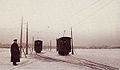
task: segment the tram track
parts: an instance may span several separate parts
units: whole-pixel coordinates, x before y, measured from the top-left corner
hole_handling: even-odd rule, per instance
[[[114,67],[103,64],[94,62],[92,61],[81,58],[79,58],[71,56],[65,56],[65,59],[67,60],[55,58],[47,56],[41,55],[37,55],[35,56],[34,57],[34,58],[48,60],[46,61],[50,61],[63,62],[68,63],[76,65],[88,67],[96,70],[119,70],[119,69]]]
[[[27,60],[21,63],[17,66],[11,68],[8,70],[14,70],[18,68],[20,68],[31,64],[35,61],[31,61]]]
[[[103,64],[91,61],[86,59],[74,57],[72,56],[69,57],[72,58],[72,59],[80,61],[82,64],[83,65],[94,69],[101,70],[119,70],[119,69],[114,67]]]

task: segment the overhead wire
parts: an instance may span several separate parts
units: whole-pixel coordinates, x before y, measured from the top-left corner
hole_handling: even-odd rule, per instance
[[[80,15],[80,12],[84,11],[91,8],[96,8],[102,4],[104,2],[102,0],[98,0],[94,2],[87,7],[82,9],[81,9],[75,13],[70,16],[72,17],[69,17],[69,20],[72,20],[73,17],[78,16],[79,13]],[[90,17],[91,16],[86,16],[88,17],[84,17],[86,18],[79,22],[82,22]],[[58,24],[56,23],[51,26],[54,27]],[[63,22],[63,23],[68,25],[70,22],[65,23]],[[67,20],[65,19],[60,20],[62,21]],[[60,22],[59,20],[58,23]],[[88,10],[87,12],[89,12]],[[78,22],[77,24],[79,24]],[[101,1],[103,2],[100,2]],[[62,23],[62,25],[63,25],[63,24]],[[75,25],[74,24],[74,26],[75,26]],[[76,24],[76,26],[77,26],[77,25]]]
[[[67,20],[67,19],[72,20],[73,17],[78,16],[79,17],[80,16],[80,12],[82,12],[88,9],[90,9],[90,8],[98,8],[96,11],[96,12],[98,12],[103,9],[102,8],[104,8],[105,6],[109,5],[113,0],[109,0],[107,3],[104,4],[104,2],[102,2],[100,3],[100,1],[102,1],[102,0],[98,0],[92,3],[92,4],[91,3],[90,6],[82,9],[81,9],[75,13],[72,14],[69,18],[63,19],[58,21],[58,23],[52,24],[52,26],[56,26],[57,24],[62,21],[63,24],[69,24],[70,22],[65,23],[63,21]],[[93,13],[84,18],[83,20],[80,21],[81,23],[86,20],[90,17],[95,15],[95,13]],[[102,5],[103,3],[104,5]],[[91,9],[92,11],[93,9]],[[86,11],[89,12],[89,11]],[[102,6],[101,6],[102,5]],[[99,8],[98,7],[99,7]],[[94,11],[95,12],[95,11]],[[79,16],[78,15],[79,15]],[[78,23],[79,24],[79,23]]]
[[[93,8],[98,8],[93,12],[93,13],[88,15],[88,16],[84,17],[84,19],[81,20],[79,22],[74,24],[72,27],[76,27],[85,22],[87,20],[92,16],[92,17],[98,14],[97,13],[99,13],[100,10],[102,10],[103,8],[110,4],[113,0],[109,0],[107,3],[104,3],[103,0],[97,0],[88,6],[88,7],[85,7],[85,8],[81,9],[80,10],[72,14],[69,18],[66,19],[62,19],[58,21],[58,24],[59,22],[67,20],[67,19],[72,20],[73,17],[76,17],[76,16],[79,17],[80,16],[80,12],[82,12],[89,9],[91,9],[92,10]],[[57,25],[57,23],[54,24],[51,24],[51,26],[48,26],[49,28],[51,28],[51,26],[54,27]],[[65,23],[63,22],[64,24],[67,24],[68,26],[69,22]],[[97,12],[97,13],[94,13],[94,12]],[[86,11],[89,12],[89,11]],[[102,4],[104,4],[102,5]],[[92,9],[91,9],[92,8]],[[79,15],[79,16],[78,15]]]
[[[74,18],[72,17],[79,15],[77,14],[83,11],[92,7],[96,7],[97,3],[98,3],[102,0],[97,0],[88,6],[84,8],[83,8],[76,12],[72,14],[69,18]],[[67,20],[65,19],[58,19],[58,22]],[[54,24],[51,25],[54,26],[58,24],[56,23]]]
[[[95,1],[88,6],[84,8],[80,9],[78,9],[80,10],[72,14],[69,18],[69,19],[74,17],[78,15],[78,13],[79,13],[86,10],[87,9],[91,8],[92,7],[93,8],[97,6],[98,4],[99,6],[99,2],[102,0],[97,0]],[[58,23],[52,24],[51,25],[53,27],[57,26],[57,25],[60,21],[63,21],[67,19],[62,19],[56,22],[58,22]],[[50,26],[48,27],[52,28]],[[63,24],[65,24],[64,22]],[[55,31],[54,30],[54,32],[55,32]]]
[[[96,14],[98,13],[106,7],[114,1],[112,0],[108,0],[110,1],[101,6],[93,12],[93,13],[86,17],[82,20],[75,24],[78,24],[76,25],[71,26],[73,27],[78,26],[80,24],[81,24],[87,20],[91,17],[98,15]],[[95,12],[95,13],[94,14],[94,12]]]
[[[82,24],[91,17],[93,17],[99,14],[96,14],[100,12],[99,11],[103,10],[103,9],[113,2],[113,0],[108,0],[110,1],[105,2],[107,3],[103,2],[99,3],[99,4],[97,3],[99,2],[96,2],[97,4],[95,5],[95,2],[94,4],[94,6],[89,7],[88,9],[90,8],[98,8],[94,10],[96,11],[92,12],[92,14],[90,14],[86,17],[77,23],[76,23],[70,27],[74,27],[72,28],[77,27],[81,24]],[[79,10],[78,13],[74,13],[76,14],[71,16],[75,16],[80,13],[79,12]],[[67,26],[69,23],[68,21]],[[96,5],[97,5],[99,6],[96,6]],[[86,11],[88,12],[90,11]],[[92,10],[93,9],[91,9],[91,10]],[[73,18],[74,17],[72,17],[72,18]]]

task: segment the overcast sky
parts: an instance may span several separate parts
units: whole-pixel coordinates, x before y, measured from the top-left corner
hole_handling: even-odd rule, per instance
[[[62,37],[64,35],[63,34],[66,36],[70,36],[70,29],[72,26],[73,30],[74,45],[81,45],[85,46],[98,45],[120,45],[120,0],[0,0],[0,42],[3,43],[12,43],[12,40],[15,38],[19,39],[20,37],[20,28],[21,18],[23,15],[24,21],[24,29],[23,41],[25,41],[25,32],[26,24],[25,24],[28,20],[29,24],[29,42],[31,42],[34,35],[35,39],[39,39],[43,40],[45,45],[50,41],[48,40],[52,40],[52,45],[55,45],[56,41],[56,38]],[[64,33],[64,30],[66,30],[65,34]]]

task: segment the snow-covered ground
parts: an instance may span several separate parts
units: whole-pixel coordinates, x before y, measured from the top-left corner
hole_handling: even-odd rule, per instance
[[[76,65],[64,62],[54,61],[52,61],[40,58],[41,59],[37,58],[32,57],[35,55],[36,56],[34,52],[33,52],[32,56],[30,53],[27,58],[24,58],[24,55],[22,59],[21,57],[21,62],[17,64],[19,65],[17,66],[13,66],[11,62],[10,61],[10,50],[8,49],[4,49],[0,48],[0,70],[94,70],[85,66]],[[104,64],[118,68],[120,67],[120,49],[75,49],[75,53],[76,51],[75,55],[71,55],[71,53],[69,56],[59,56],[55,50],[50,51],[46,50],[42,51],[42,53],[41,54],[37,54],[39,55],[46,56],[58,59],[67,60],[69,61],[68,57],[70,58],[70,57],[74,57],[86,59],[92,61],[99,63]],[[76,60],[72,59],[71,60],[73,61],[71,62],[76,62]]]
[[[38,59],[40,60],[33,58],[32,58],[29,54],[27,58],[24,58],[24,55],[22,59],[21,57],[21,62],[17,64],[19,65],[17,66],[13,66],[11,62],[10,61],[10,50],[8,49],[1,49],[0,47],[0,70],[94,70],[87,67],[81,66],[77,66],[72,64],[61,62],[52,61],[48,61],[43,59]]]
[[[104,64],[115,67],[120,68],[120,49],[88,49],[90,50],[86,49],[78,49],[74,51],[78,52],[76,53],[78,54],[74,56],[78,57],[83,58],[96,62]]]

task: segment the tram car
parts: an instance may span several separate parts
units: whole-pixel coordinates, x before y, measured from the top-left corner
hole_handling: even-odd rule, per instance
[[[57,44],[56,49],[57,50],[59,55],[61,55],[65,56],[69,54],[70,51],[71,53],[71,37],[62,37],[57,39],[55,40],[57,40]]]
[[[41,53],[42,49],[42,41],[40,40],[35,40],[34,45],[34,51],[37,53]]]

